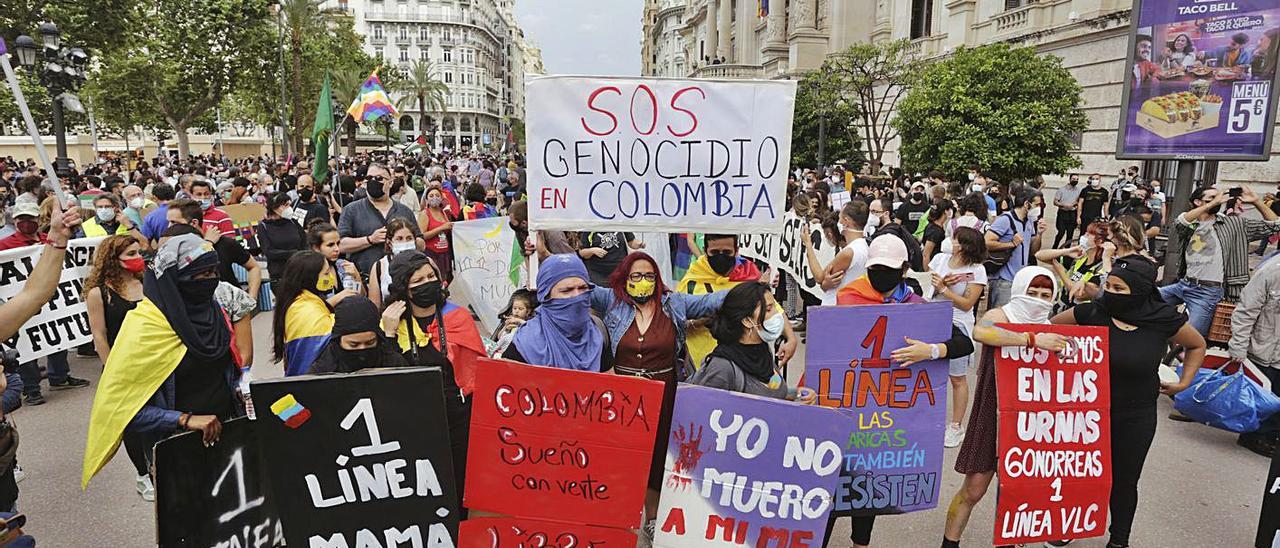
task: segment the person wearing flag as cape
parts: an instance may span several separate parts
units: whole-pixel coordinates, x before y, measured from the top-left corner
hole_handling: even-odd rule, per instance
[[[322,296],[328,294],[338,286],[337,278],[332,267],[321,253],[313,251],[296,252],[286,264],[280,283],[275,289],[276,307],[273,313],[273,354],[276,361],[285,361],[285,376],[301,375],[306,372],[328,342],[334,323],[334,314],[331,306]]]
[[[739,244],[737,234],[706,234],[704,238],[706,253],[695,260],[676,288],[678,292],[693,295],[701,295],[731,289],[743,281],[759,281],[762,275],[754,263],[738,255]],[[706,358],[718,344],[707,328],[705,320],[690,321],[686,339],[691,362],[695,368],[700,368]],[[779,363],[785,365],[797,351],[799,340],[788,322],[784,331],[785,342],[779,346]]]
[[[179,431],[200,431],[206,446],[218,441],[222,422],[243,415],[243,406],[234,392],[240,377],[241,356],[234,344],[229,317],[213,297],[218,287],[218,257],[211,244],[192,234],[171,237],[163,243],[144,279],[144,297],[126,317],[117,338],[128,343],[116,345],[107,360],[91,410],[81,481],[82,489],[114,455],[126,430],[158,440]]]

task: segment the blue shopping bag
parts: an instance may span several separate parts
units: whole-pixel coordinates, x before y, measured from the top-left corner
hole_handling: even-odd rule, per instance
[[[1248,378],[1243,367],[1235,367],[1235,373],[1228,373],[1229,366],[1224,366],[1217,369],[1199,369],[1190,387],[1174,396],[1174,408],[1198,422],[1233,432],[1242,433],[1256,431],[1263,421],[1280,410],[1280,397],[1263,388]]]

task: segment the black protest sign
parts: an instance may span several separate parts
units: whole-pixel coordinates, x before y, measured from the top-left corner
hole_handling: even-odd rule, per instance
[[[267,489],[259,458],[256,423],[246,418],[240,418],[225,423],[218,443],[205,448],[200,432],[189,432],[164,440],[155,446],[156,512],[160,548],[189,547],[194,548],[239,546],[250,547],[273,547],[286,545],[283,532]]]
[[[439,368],[408,368],[343,375],[311,375],[253,382],[251,392],[258,413],[262,457],[289,546],[338,548],[407,546],[435,548],[455,546],[459,514],[443,395],[443,377]]]
[[[1280,451],[1276,451],[1273,455],[1265,486],[1255,545],[1258,548],[1275,548],[1280,547]]]

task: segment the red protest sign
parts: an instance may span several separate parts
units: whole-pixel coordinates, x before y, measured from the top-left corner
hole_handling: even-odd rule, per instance
[[[662,402],[663,383],[639,378],[525,365],[507,361],[480,359],[477,364],[464,503],[467,508],[517,516],[557,519],[571,516],[576,523],[631,528],[639,526]]]
[[[1107,328],[1097,327],[1034,325],[1001,325],[1014,332],[1057,333],[1069,338],[1068,349],[1058,353],[1026,347],[1000,347],[995,355],[998,410],[998,462],[999,486],[994,541],[998,545],[1093,537],[1104,534],[1111,483],[1109,350]]]
[[[626,530],[553,521],[512,517],[486,517],[466,520],[461,523],[459,548],[513,548],[536,547],[561,548],[584,547],[598,547],[602,548],[635,546],[637,539],[636,535]]]

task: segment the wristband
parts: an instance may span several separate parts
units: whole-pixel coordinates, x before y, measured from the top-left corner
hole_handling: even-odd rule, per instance
[[[940,344],[931,344],[930,346],[931,356],[931,360],[938,360],[940,357],[940,352],[939,348]]]
[[[1026,345],[1027,348],[1035,348],[1035,334],[1028,331],[1028,341]]]
[[[66,250],[69,246],[65,244],[60,246],[56,244],[50,243],[49,245],[56,249],[61,250]]]
[[[180,414],[179,425],[182,430],[186,430],[190,427],[188,425],[191,415],[187,413]]]
[[[366,243],[371,246],[373,245],[373,242],[371,240],[371,236],[366,236]]]

